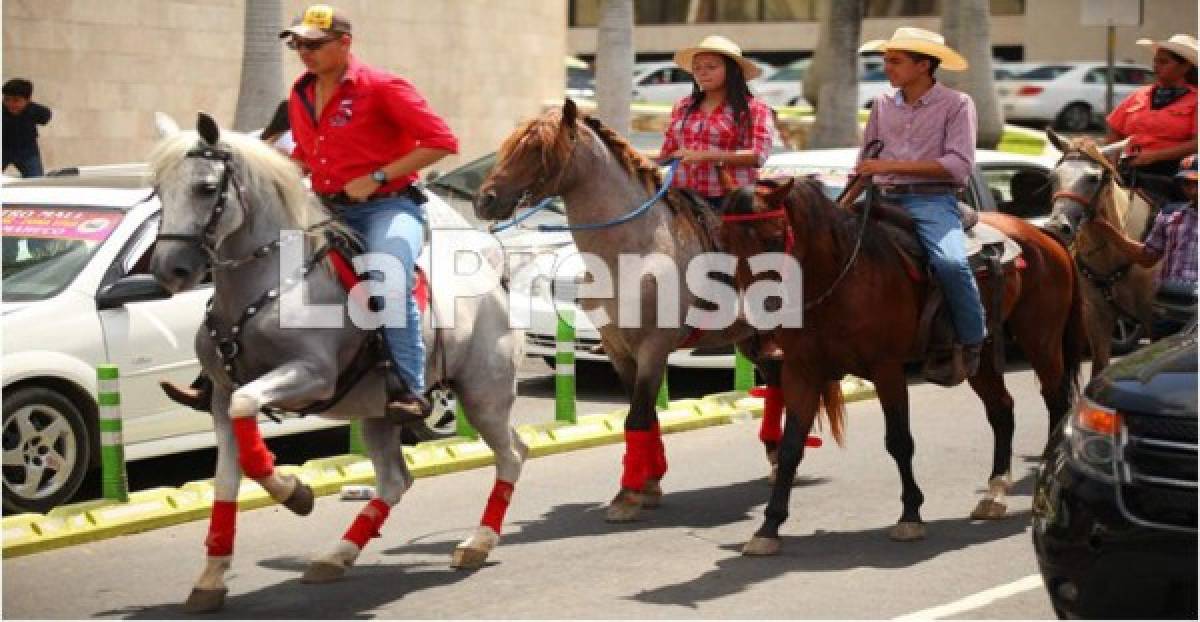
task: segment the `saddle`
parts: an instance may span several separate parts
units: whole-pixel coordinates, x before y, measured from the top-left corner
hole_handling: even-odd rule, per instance
[[[956,386],[966,379],[967,371],[944,294],[928,262],[927,254],[916,235],[913,219],[902,206],[885,200],[878,200],[870,209],[870,217],[896,250],[912,281],[928,283],[928,293],[921,311],[915,359],[923,362],[922,374],[928,381],[944,386]],[[1004,351],[1002,335],[1004,283],[1006,271],[1023,268],[1022,249],[1017,243],[997,229],[980,221],[976,210],[962,202],[957,202],[966,237],[966,250],[971,271],[979,278],[986,279],[986,288],[981,283],[980,292],[996,367],[1003,370]],[[851,210],[861,215],[864,203],[853,204]]]

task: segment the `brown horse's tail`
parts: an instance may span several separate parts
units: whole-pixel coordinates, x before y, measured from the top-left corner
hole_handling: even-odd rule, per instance
[[[1073,271],[1070,306],[1067,320],[1063,336],[1063,352],[1064,372],[1060,388],[1061,394],[1069,406],[1079,391],[1081,367],[1087,343],[1083,309],[1082,289],[1079,282],[1080,275],[1077,271]]]
[[[844,447],[845,411],[845,404],[840,381],[833,381],[826,384],[821,393],[821,409],[829,425],[830,433],[839,447]]]

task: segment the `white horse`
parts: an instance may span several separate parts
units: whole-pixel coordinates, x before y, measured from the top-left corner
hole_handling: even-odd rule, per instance
[[[164,287],[174,293],[197,285],[211,267],[214,292],[206,321],[197,334],[195,348],[205,371],[215,382],[212,409],[218,448],[214,504],[207,538],[207,562],[185,605],[189,611],[213,611],[223,606],[233,549],[237,494],[242,473],[257,481],[272,497],[299,515],[309,514],[313,505],[313,491],[296,477],[278,474],[259,432],[255,418],[264,406],[305,413],[321,402],[322,416],[342,419],[363,418],[362,434],[376,474],[378,496],[368,502],[341,539],[310,563],[304,580],[321,583],[342,577],[413,481],[403,458],[399,426],[384,418],[386,395],[385,372],[369,354],[375,334],[344,321],[341,328],[290,328],[285,326],[314,325],[317,305],[347,305],[347,294],[322,252],[329,232],[346,232],[305,188],[297,167],[260,141],[240,134],[220,131],[213,119],[201,112],[195,132],[180,132],[173,122],[160,116],[159,127],[165,136],[151,156],[164,214],[150,270]],[[427,376],[430,383],[453,387],[470,421],[495,454],[497,478],[478,528],[454,550],[453,565],[478,568],[498,542],[500,526],[528,450],[510,423],[522,335],[510,328],[506,295],[498,282],[482,295],[464,297],[457,282],[434,284],[431,308],[451,309],[454,328],[434,328],[426,315],[422,331],[428,351]],[[291,245],[279,241],[284,230],[303,230],[303,268],[281,274]],[[432,214],[434,224],[463,220],[446,214]],[[306,304],[294,304],[298,294]]]

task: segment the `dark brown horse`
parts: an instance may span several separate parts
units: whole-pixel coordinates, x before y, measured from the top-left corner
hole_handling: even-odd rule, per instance
[[[822,404],[837,407],[839,402],[821,391],[849,373],[873,381],[886,419],[886,448],[897,464],[903,487],[903,512],[890,534],[895,540],[915,540],[925,535],[919,510],[924,498],[913,473],[914,442],[911,436],[905,364],[917,359],[919,315],[929,287],[926,280],[910,273],[897,251],[874,222],[860,229],[858,216],[827,199],[819,182],[809,179],[782,181],[761,180],[756,187],[740,189],[726,201],[727,214],[779,214],[775,217],[736,219],[723,227],[724,247],[742,259],[779,246],[790,234],[790,252],[803,266],[804,328],[778,328],[776,336],[785,351],[782,381],[787,416],[779,456],[779,472],[762,526],[743,550],[748,554],[775,554],[780,546],[778,529],[785,520],[792,483],[803,454],[804,441]],[[1083,341],[1080,292],[1071,258],[1062,245],[1038,229],[1012,216],[982,213],[981,219],[1016,240],[1023,252],[1024,267],[1006,269],[1003,303],[1005,326],[1025,353],[1040,381],[1052,431],[1062,421],[1076,393]],[[985,345],[978,374],[968,380],[983,402],[995,440],[988,492],[972,513],[973,518],[1002,518],[1006,511],[1002,498],[1010,484],[1011,445],[1014,429],[1013,402],[991,349],[1004,346],[1003,338],[995,334]],[[985,301],[989,298],[990,278],[978,281]],[[738,287],[745,287],[749,274],[739,266]]]

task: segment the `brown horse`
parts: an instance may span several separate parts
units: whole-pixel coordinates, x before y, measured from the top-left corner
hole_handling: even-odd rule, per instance
[[[1084,225],[1093,220],[1105,220],[1134,240],[1141,240],[1147,233],[1156,214],[1147,201],[1120,184],[1120,177],[1113,163],[1124,149],[1125,141],[1099,148],[1080,139],[1065,139],[1050,131],[1047,137],[1064,154],[1053,175],[1054,193],[1053,211],[1045,227],[1068,245],[1082,275],[1081,284],[1084,301],[1084,314],[1092,357],[1091,376],[1095,376],[1109,364],[1114,329],[1122,324],[1150,329],[1153,324],[1153,304],[1156,268],[1145,268],[1128,259],[1100,233]]]
[[[790,252],[803,266],[804,328],[780,328],[775,333],[785,352],[782,380],[787,415],[779,456],[779,471],[763,524],[743,550],[747,554],[775,554],[780,548],[778,529],[785,520],[792,483],[803,454],[803,439],[811,428],[822,401],[831,406],[821,390],[849,373],[873,381],[886,418],[886,448],[897,463],[903,487],[903,512],[890,534],[894,540],[914,540],[925,536],[919,509],[924,499],[912,469],[914,445],[910,430],[905,364],[917,358],[919,315],[929,290],[927,280],[909,272],[897,251],[874,222],[861,229],[859,217],[829,201],[815,179],[763,181],[753,188],[742,188],[726,199],[726,213],[734,217],[723,227],[724,248],[744,259],[789,239]],[[1025,352],[1039,379],[1052,430],[1059,425],[1075,395],[1082,349],[1081,302],[1072,260],[1061,244],[1021,219],[989,212],[980,219],[1014,239],[1022,249],[1025,267],[1006,269],[1003,303],[1005,325]],[[973,518],[1002,518],[1006,510],[1002,499],[1009,485],[1014,407],[992,349],[1005,347],[1003,337],[993,334],[984,347],[979,372],[968,381],[983,402],[995,440],[988,492],[972,513]],[[991,279],[980,279],[980,291],[987,301]],[[747,283],[748,274],[739,267],[739,288]],[[764,214],[760,220],[738,216]]]
[[[777,360],[773,368],[764,354],[769,348],[753,324],[740,317],[722,327],[700,331],[687,322],[700,297],[692,288],[692,260],[715,249],[689,198],[674,190],[655,201],[656,190],[663,184],[657,166],[632,149],[625,140],[594,118],[579,118],[574,102],[567,100],[561,110],[552,110],[518,128],[501,146],[496,166],[481,187],[475,207],[478,217],[487,220],[503,219],[545,197],[562,196],[577,248],[597,263],[587,266],[593,278],[598,271],[609,275],[615,292],[597,296],[581,291],[583,308],[591,315],[600,312],[611,321],[597,324],[604,348],[631,400],[625,423],[626,452],[620,490],[610,504],[606,516],[609,521],[634,521],[642,507],[654,507],[662,496],[660,481],[668,466],[654,406],[670,352],[682,346],[707,347],[734,344],[755,363],[773,388],[768,395],[761,435],[770,457],[779,434],[778,415],[772,417],[772,403],[781,411]],[[653,258],[652,271],[628,270],[628,258]],[[631,307],[637,312],[637,322],[619,322]],[[836,440],[841,428],[831,425]],[[682,286],[669,293],[671,282]]]

